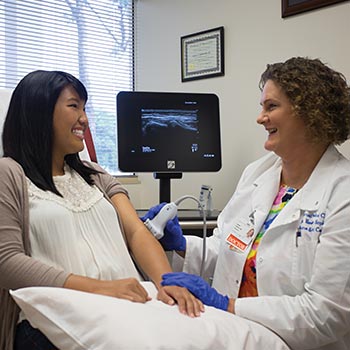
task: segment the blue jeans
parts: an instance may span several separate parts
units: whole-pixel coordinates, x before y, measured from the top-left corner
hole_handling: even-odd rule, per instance
[[[32,327],[28,321],[24,320],[21,323],[17,325],[14,346],[14,350],[58,350],[46,337],[46,336],[37,329]]]

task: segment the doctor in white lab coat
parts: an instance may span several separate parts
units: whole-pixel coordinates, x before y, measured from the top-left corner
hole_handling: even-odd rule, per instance
[[[297,57],[282,63],[269,65],[262,76],[260,84],[262,91],[261,100],[262,110],[256,121],[265,128],[268,134],[265,147],[270,153],[249,165],[245,170],[231,199],[219,216],[217,228],[207,242],[203,279],[188,274],[199,275],[202,255],[202,239],[194,236],[185,236],[185,249],[177,254],[183,272],[163,276],[164,285],[176,284],[188,288],[207,305],[216,306],[206,294],[219,292],[220,308],[261,324],[275,332],[293,349],[350,350],[350,162],[339,153],[334,145],[342,143],[350,136],[350,92],[344,77],[328,67],[319,60]],[[165,231],[165,241],[168,245],[173,236],[179,235],[179,229],[169,225]],[[214,279],[211,287],[204,285],[210,278]]]
[[[253,212],[254,226],[254,239],[268,214],[279,186],[282,166],[280,158],[271,153],[247,167],[242,176],[235,193],[218,218],[218,226],[214,231],[214,235],[207,240],[208,249],[205,270],[205,277],[213,276],[213,287],[219,292],[235,299],[235,314],[262,324],[276,332],[294,349],[327,349],[331,350],[350,349],[350,163],[331,145],[324,154],[307,182],[295,195],[276,218],[265,233],[257,251],[256,261],[258,297],[237,298],[242,278],[242,273],[249,250],[232,249],[226,241],[227,236],[231,233],[237,219],[247,219]],[[201,263],[202,240],[195,236],[186,236],[187,245],[183,271],[198,274]]]

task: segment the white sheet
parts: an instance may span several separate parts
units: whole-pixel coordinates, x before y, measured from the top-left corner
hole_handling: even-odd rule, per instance
[[[24,312],[30,323],[41,330],[58,348],[68,350],[114,350],[119,349],[124,350],[199,349],[218,350],[222,349],[239,350],[272,350],[285,350],[289,349],[277,335],[259,324],[211,307],[207,307],[204,313],[199,318],[191,318],[179,313],[177,306],[168,306],[156,300],[156,288],[149,282],[142,282],[153,299],[145,304],[135,303],[121,299],[70,290],[61,288],[39,287],[24,288],[11,292],[12,296]]]

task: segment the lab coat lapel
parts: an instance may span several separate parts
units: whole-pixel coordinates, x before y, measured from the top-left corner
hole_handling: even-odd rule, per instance
[[[316,166],[309,179],[306,183],[290,201],[280,213],[271,225],[269,229],[273,229],[282,225],[286,225],[300,219],[302,212],[314,212],[319,210],[320,204],[326,190],[326,186],[324,186],[330,176],[329,172],[334,171],[336,162],[339,156],[338,152],[334,146],[330,146],[326,151]]]
[[[327,186],[324,185],[330,182],[327,180],[330,178],[332,173],[336,170],[336,165],[341,155],[335,147],[336,146],[330,145],[326,151],[315,168],[309,179],[303,188],[301,192],[301,209],[307,211],[316,211],[319,207],[322,199],[325,194]]]

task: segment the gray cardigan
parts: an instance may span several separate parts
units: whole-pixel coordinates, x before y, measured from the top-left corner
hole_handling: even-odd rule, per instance
[[[21,166],[11,158],[0,158],[0,321],[0,350],[13,350],[14,335],[19,313],[19,309],[9,294],[7,290],[35,286],[45,286],[62,287],[70,272],[57,269],[42,263],[30,257],[29,227],[29,203],[26,177]],[[105,197],[109,201],[114,194],[127,192],[118,181],[95,163],[85,163],[103,173],[94,175],[95,184],[103,193]]]

